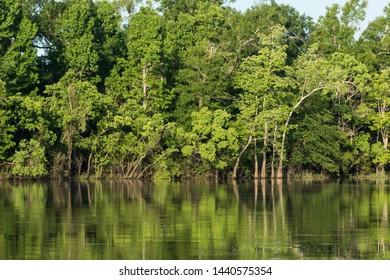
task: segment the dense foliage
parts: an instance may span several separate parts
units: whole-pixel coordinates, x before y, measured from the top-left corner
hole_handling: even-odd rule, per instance
[[[309,172],[339,177],[372,173],[384,174],[389,167],[390,101],[390,4],[383,10],[383,15],[370,22],[365,31],[357,28],[364,19],[367,0],[350,0],[343,6],[333,4],[317,22],[288,6],[266,1],[244,12],[234,10],[224,1],[209,0],[185,1],[147,1],[117,0],[113,1],[71,0],[0,0],[0,172],[5,176],[34,178],[44,176],[82,176],[135,178],[148,177],[172,179],[195,176],[243,176],[278,177]]]

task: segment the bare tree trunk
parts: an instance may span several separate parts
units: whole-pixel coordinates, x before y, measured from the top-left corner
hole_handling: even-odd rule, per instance
[[[257,154],[257,141],[255,140],[257,140],[255,137],[254,142],[254,178],[257,179],[258,179],[259,173],[258,161]]]
[[[83,157],[81,156],[75,159],[76,160],[77,170],[78,177],[79,177],[81,176],[81,172],[83,160]]]
[[[267,146],[268,130],[268,126],[267,122],[265,122],[264,126],[264,130],[263,147],[263,155],[262,164],[261,173],[260,177],[262,178],[266,178],[266,156],[267,152],[266,150]]]
[[[87,172],[86,176],[87,176],[88,179],[90,175],[91,164],[92,158],[93,153],[90,153],[88,160]]]
[[[71,125],[69,129],[70,130],[65,130],[65,134],[67,137],[67,145],[68,149],[67,154],[68,159],[67,166],[66,175],[69,176],[71,175],[72,156],[73,144],[73,137],[75,132],[75,128]],[[76,92],[75,94],[75,89],[72,85],[67,88],[67,94],[69,106],[70,115],[73,116],[73,103],[75,98]]]
[[[127,165],[127,170],[125,174],[125,177],[129,177],[131,170],[131,164],[129,161]]]
[[[275,162],[276,148],[275,143],[276,145],[276,135],[278,127],[276,123],[274,131],[274,136],[272,148],[272,152],[271,169],[271,178],[275,178]]]
[[[68,148],[67,155],[68,159],[67,164],[67,169],[66,174],[69,178],[71,176],[71,172],[72,158],[73,143],[72,139],[69,139],[68,142]]]
[[[236,162],[233,169],[233,173],[232,176],[234,179],[237,178],[237,172],[239,165],[239,164],[241,157],[246,150],[248,148],[252,141],[252,134],[254,131],[254,127],[251,132],[251,134],[248,138],[248,140],[246,144],[243,147],[238,156],[236,160]]]
[[[140,157],[133,169],[130,175],[129,174],[129,178],[133,178],[135,172],[138,168],[142,161],[145,157],[146,156],[141,156],[143,157]]]
[[[284,131],[282,137],[282,143],[281,148],[278,168],[277,173],[277,178],[283,178],[283,164],[284,150],[284,146],[286,134],[286,131]],[[290,116],[288,120],[286,123],[286,128],[290,119]]]
[[[266,152],[263,152],[263,157],[261,171],[260,178],[266,178]]]
[[[159,161],[166,156],[166,154],[162,154],[157,160],[145,167],[142,171],[137,177],[137,179],[140,179],[143,175],[147,169]]]
[[[386,151],[388,148],[389,138],[388,134],[387,129],[383,129],[382,132],[382,136],[383,146]]]
[[[376,168],[376,176],[380,176],[385,174],[384,169],[384,167],[382,163],[379,163]]]

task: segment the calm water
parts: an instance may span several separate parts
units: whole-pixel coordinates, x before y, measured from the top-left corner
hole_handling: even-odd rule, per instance
[[[248,182],[235,184],[191,183],[145,183],[130,181],[110,181],[106,182],[60,182],[20,183],[0,182],[0,259],[217,259],[390,259],[389,203],[390,199],[390,185],[386,182],[340,183],[281,183],[277,184]]]

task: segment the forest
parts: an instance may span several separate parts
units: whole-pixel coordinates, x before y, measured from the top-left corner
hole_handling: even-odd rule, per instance
[[[372,174],[382,177],[390,167],[389,135],[390,129],[390,2],[381,14],[361,30],[367,7],[367,0],[348,0],[344,6],[334,4],[316,21],[287,5],[278,4],[274,1],[263,1],[244,12],[231,8],[227,0],[168,0],[148,1],[126,0],[0,0],[0,178],[64,178],[75,177],[152,179],[208,178],[280,178],[304,176],[310,174],[339,178]]]

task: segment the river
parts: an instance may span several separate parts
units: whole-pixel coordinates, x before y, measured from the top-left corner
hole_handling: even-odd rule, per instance
[[[333,182],[233,182],[218,184],[211,182],[144,182],[124,180],[86,182],[82,181],[0,182],[0,259],[5,260],[100,260],[248,260],[265,259],[269,260],[322,259],[332,260],[339,259],[390,259],[389,203],[390,199],[390,186],[387,181]]]

